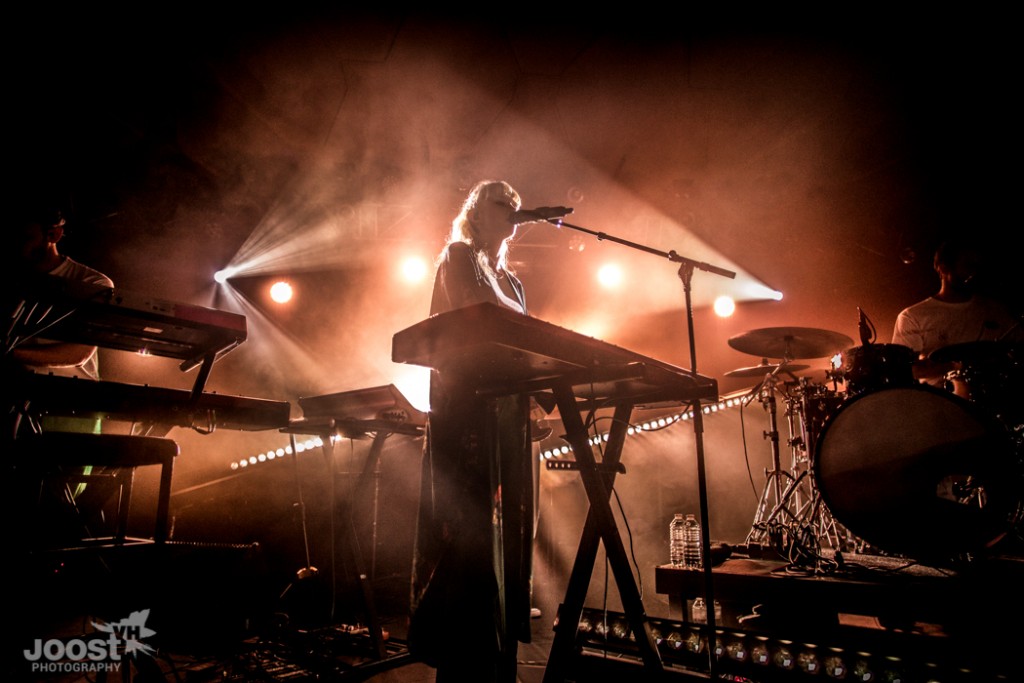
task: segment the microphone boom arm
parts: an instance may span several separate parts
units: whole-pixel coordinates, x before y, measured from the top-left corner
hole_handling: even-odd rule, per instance
[[[566,222],[559,218],[549,218],[544,220],[558,227],[567,227],[596,237],[600,241],[610,241],[665,258],[672,262],[686,265],[695,269],[715,274],[732,279],[736,277],[736,273],[720,267],[681,256],[673,250],[667,252],[601,232],[592,230]]]

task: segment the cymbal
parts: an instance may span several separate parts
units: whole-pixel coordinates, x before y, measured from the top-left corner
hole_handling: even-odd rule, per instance
[[[730,346],[742,352],[766,358],[801,359],[825,358],[853,346],[853,340],[848,336],[828,330],[803,327],[774,327],[754,330],[734,336],[728,340]]]
[[[939,363],[956,362],[974,363],[988,361],[1008,360],[1021,355],[1022,344],[981,340],[983,341],[966,342],[946,346],[934,351],[928,356],[929,360]]]
[[[780,368],[785,372],[793,372],[808,369],[810,365],[798,364],[761,364],[761,365],[739,368],[725,373],[726,377],[750,378],[753,377],[763,377],[768,374],[774,373]]]

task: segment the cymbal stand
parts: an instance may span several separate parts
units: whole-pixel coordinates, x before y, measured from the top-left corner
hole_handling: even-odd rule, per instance
[[[799,387],[796,396],[787,399],[787,415],[791,437],[790,443],[793,455],[792,472],[800,484],[794,487],[791,508],[800,527],[810,532],[816,545],[823,541],[834,550],[843,550],[842,532],[823,502],[812,474],[812,455],[820,427],[814,423],[812,416],[821,410],[810,405],[814,397],[810,390],[807,377],[799,379]]]
[[[810,454],[817,435],[817,429],[810,416],[816,411],[808,404],[812,396],[805,377],[800,379],[799,390],[794,394],[782,390],[781,394],[786,404],[785,413],[790,436],[788,443],[792,454],[791,469],[787,471],[781,469],[777,428],[776,387],[769,376],[759,393],[769,413],[770,429],[764,436],[772,439],[773,470],[766,472],[767,480],[746,544],[758,543],[779,549],[810,551],[816,558],[823,541],[832,550],[844,550],[846,532],[838,526],[821,498],[812,475]],[[774,505],[768,513],[769,502]]]
[[[790,473],[782,469],[780,453],[777,414],[776,386],[778,368],[767,375],[762,382],[751,394],[750,398],[758,397],[768,414],[769,428],[762,435],[771,442],[772,469],[766,471],[766,482],[760,498],[751,529],[746,539],[746,544],[777,545],[782,540],[776,533],[781,529],[777,522],[782,513],[795,520],[794,514],[787,508],[787,501],[793,490],[796,481]]]

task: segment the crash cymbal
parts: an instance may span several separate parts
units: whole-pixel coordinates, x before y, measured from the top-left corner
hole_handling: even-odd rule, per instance
[[[725,373],[726,377],[750,378],[755,377],[763,377],[768,374],[774,373],[781,368],[781,371],[791,373],[807,369],[811,366],[802,364],[761,364],[761,365],[739,368]]]
[[[766,358],[799,359],[822,358],[828,357],[853,345],[853,340],[848,336],[828,330],[802,327],[774,327],[754,330],[734,336],[727,341],[731,347],[742,352]]]
[[[1022,344],[982,340],[955,344],[943,347],[934,351],[928,356],[929,360],[938,363],[954,362],[973,363],[995,361],[999,362],[1022,357]]]

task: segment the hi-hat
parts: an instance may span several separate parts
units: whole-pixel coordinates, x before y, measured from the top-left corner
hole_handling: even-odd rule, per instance
[[[764,363],[756,366],[745,367],[736,369],[725,373],[726,377],[748,378],[757,377],[763,377],[769,374],[773,374],[780,370],[790,373],[807,369],[811,366],[802,364],[770,364]]]
[[[848,336],[828,330],[802,327],[774,327],[754,330],[734,336],[727,341],[731,347],[742,352],[766,358],[797,359],[826,358],[853,346],[853,340]]]

